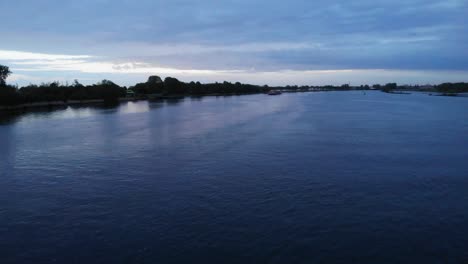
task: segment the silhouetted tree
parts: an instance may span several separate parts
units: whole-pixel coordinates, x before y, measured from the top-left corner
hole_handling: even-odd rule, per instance
[[[0,65],[0,86],[4,86],[6,85],[6,81],[7,77],[11,74],[11,72],[7,66]]]
[[[152,84],[161,84],[163,83],[162,79],[158,76],[150,76],[148,79],[147,83]]]
[[[162,80],[159,76],[150,76],[146,84],[148,92],[148,93],[153,94],[158,94],[163,93],[164,89],[164,84]]]
[[[7,77],[11,74],[11,72],[7,66],[0,65],[0,105],[13,105],[21,103],[21,98],[15,86],[6,85],[6,81]]]
[[[119,86],[111,81],[107,80],[104,80],[94,85],[93,84],[94,91],[98,93],[98,98],[103,98],[106,103],[110,103],[117,102],[119,97],[123,97],[126,93],[126,89]]]
[[[168,78],[165,78],[164,83],[165,91],[169,94],[183,94],[185,91],[184,86],[185,85],[178,80],[178,79],[170,77],[166,77]]]
[[[137,94],[160,94],[164,92],[164,84],[162,80],[159,76],[150,76],[147,81],[147,82],[143,83],[139,83],[134,86],[129,89],[133,91]]]
[[[3,85],[0,89],[0,105],[16,105],[22,103],[22,99],[16,87],[15,86],[7,85]]]
[[[388,83],[384,86],[383,86],[381,90],[384,92],[388,92],[387,93],[391,92],[396,89],[397,89],[397,84],[395,83]]]

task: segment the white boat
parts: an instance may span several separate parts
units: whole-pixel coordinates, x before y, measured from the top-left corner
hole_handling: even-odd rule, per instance
[[[268,95],[278,95],[282,94],[281,91],[277,90],[270,90],[268,93]]]

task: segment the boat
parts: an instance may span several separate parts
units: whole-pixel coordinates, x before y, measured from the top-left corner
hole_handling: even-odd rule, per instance
[[[278,95],[282,94],[281,91],[277,90],[271,90],[266,94],[271,95]]]

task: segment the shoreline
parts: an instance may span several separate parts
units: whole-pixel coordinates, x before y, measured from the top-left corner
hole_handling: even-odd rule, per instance
[[[20,111],[26,111],[44,108],[56,108],[72,106],[83,106],[99,104],[106,104],[105,99],[92,99],[88,100],[80,100],[58,101],[52,101],[28,103],[8,106],[0,106],[0,113],[4,113]],[[195,97],[226,96],[236,96],[258,94],[263,94],[261,93],[224,94],[216,93],[211,94],[197,95],[192,94],[188,95],[187,94],[159,96],[152,98],[150,96],[126,97],[118,98],[115,102],[116,104],[124,102],[142,101],[143,100],[150,101],[168,100],[183,99],[189,97]],[[430,96],[455,97],[468,97],[468,94],[460,93],[436,93],[438,92],[431,93],[424,91],[426,93]],[[299,91],[281,91],[284,93],[325,92],[336,91],[380,91],[378,90],[329,90]],[[412,94],[407,91],[400,91],[386,92],[392,94]],[[410,91],[413,92],[420,92],[418,91]]]
[[[71,106],[77,106],[84,105],[82,106],[97,104],[104,104],[106,103],[104,99],[92,99],[88,100],[80,100],[58,101],[51,101],[28,103],[16,105],[6,106],[0,106],[0,113],[3,113],[19,111],[25,111],[44,108],[55,108]],[[118,103],[144,100],[152,102],[162,100],[176,100],[185,98],[190,97],[198,98],[202,97],[219,96],[237,96],[259,94],[265,94],[263,93],[212,93],[210,94],[182,94],[164,95],[160,95],[156,96],[148,95],[133,97],[125,97],[119,98],[115,101],[116,105]],[[322,92],[333,91],[331,90],[316,90],[314,91],[283,91],[283,93],[311,92]],[[336,90],[339,91],[346,91],[344,90]]]
[[[98,104],[104,104],[106,100],[102,99],[92,99],[90,100],[81,100],[59,101],[52,101],[42,102],[28,103],[16,105],[8,106],[0,106],[0,111],[5,112],[23,110],[35,109],[44,108],[51,108],[71,106],[89,105]],[[145,98],[119,98],[116,103],[126,102],[133,101],[148,100]]]
[[[103,99],[91,99],[89,100],[80,100],[58,101],[51,101],[28,103],[21,104],[17,105],[5,106],[0,105],[0,113],[4,113],[20,111],[26,111],[44,108],[56,108],[72,106],[83,106],[101,104],[106,104],[106,101]],[[199,97],[222,96],[236,96],[258,94],[263,94],[261,93],[235,93],[231,94],[215,93],[210,94],[203,94],[199,95],[193,94],[184,94],[162,95],[155,96],[149,95],[140,96],[132,97],[126,97],[118,98],[115,102],[110,105],[125,102],[140,101],[145,100],[151,102],[163,100],[174,100],[183,99],[188,97],[201,98]],[[312,92],[310,91],[299,91],[302,92]]]

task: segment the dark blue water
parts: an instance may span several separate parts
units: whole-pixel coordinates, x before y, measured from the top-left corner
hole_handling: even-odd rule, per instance
[[[141,102],[124,104],[117,108],[71,108],[50,112],[33,113],[11,117],[0,125],[0,263],[332,263],[468,263],[468,98],[434,97],[422,94],[403,95],[354,92],[323,93],[284,94],[280,96],[211,97],[156,103]]]

